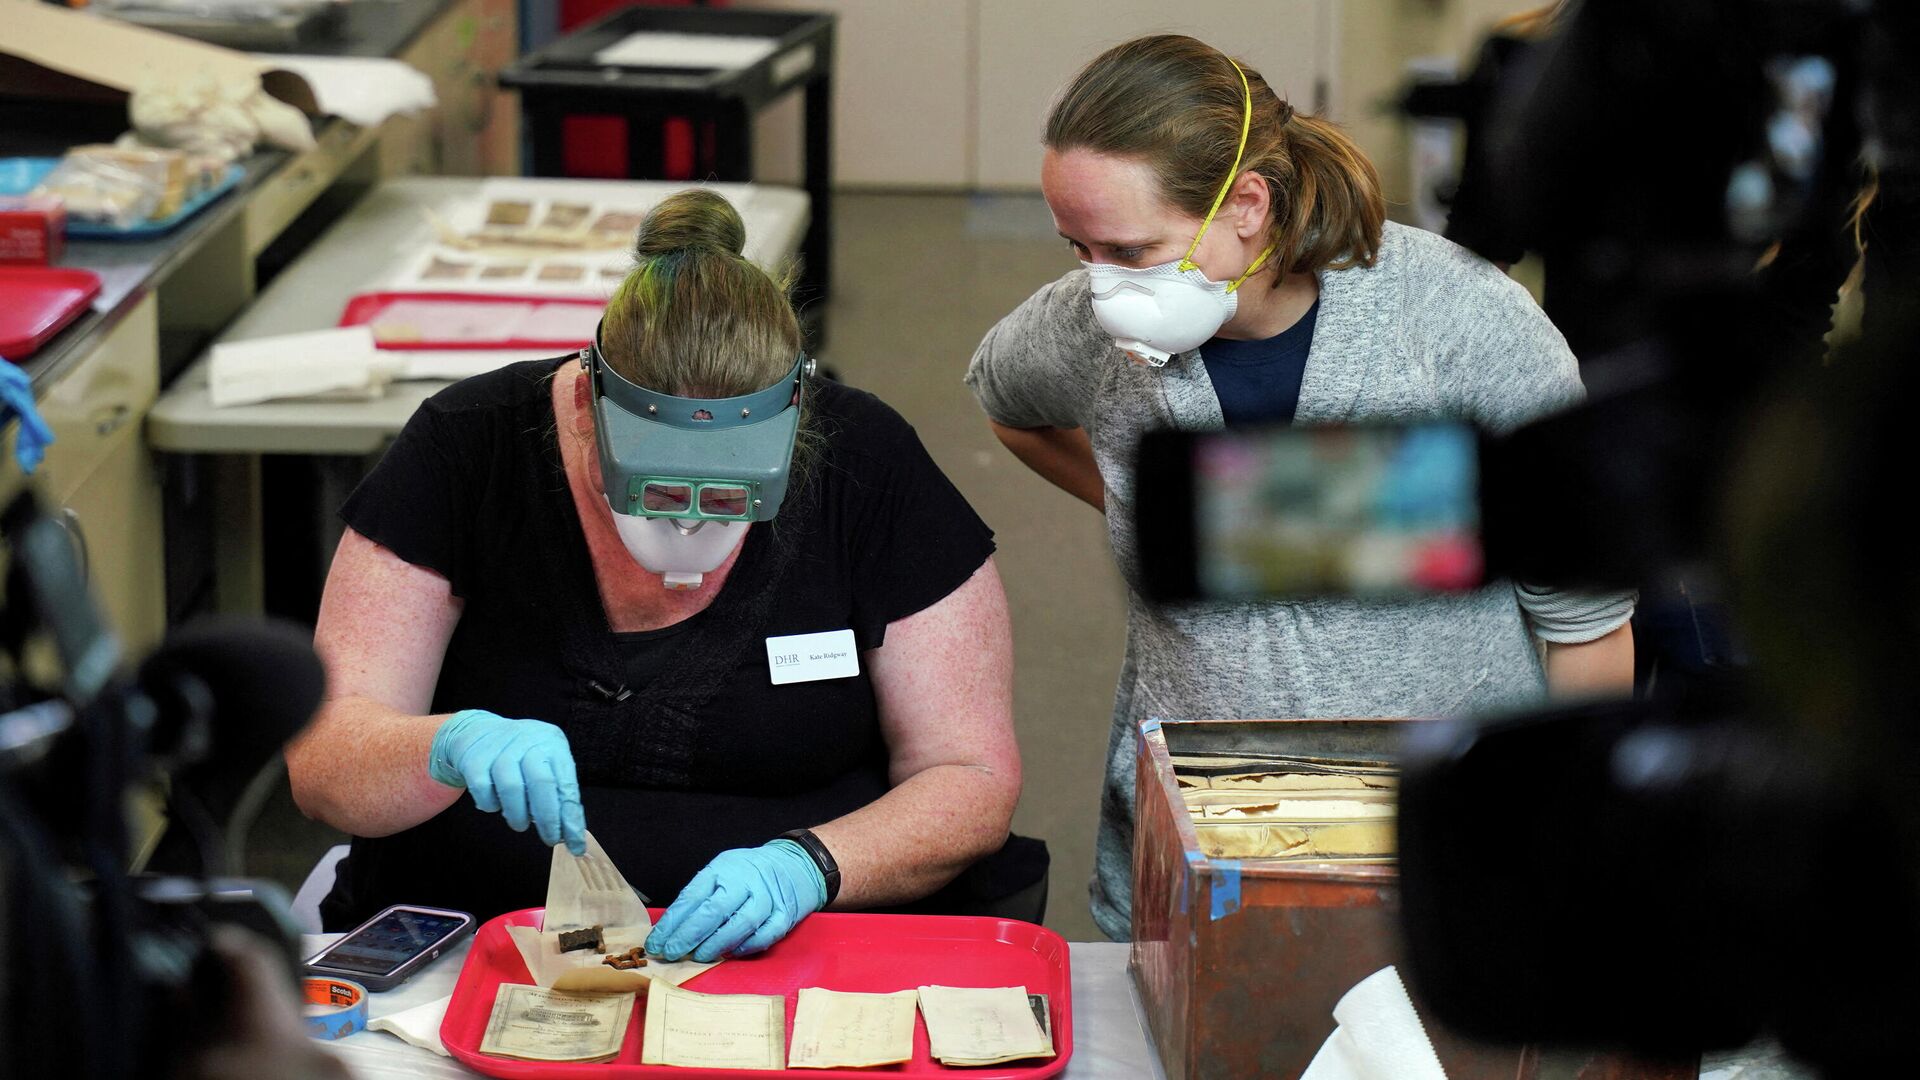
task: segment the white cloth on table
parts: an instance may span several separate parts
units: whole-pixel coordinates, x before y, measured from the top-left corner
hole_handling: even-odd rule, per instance
[[[443,1057],[451,1056],[440,1039],[439,1031],[452,998],[448,995],[395,1013],[375,1017],[368,1023],[368,1030],[387,1032],[414,1046],[429,1050]]]

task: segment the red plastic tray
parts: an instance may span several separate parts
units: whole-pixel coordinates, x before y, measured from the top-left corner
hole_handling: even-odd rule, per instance
[[[26,359],[87,308],[102,287],[98,275],[85,269],[0,266],[0,357],[16,361]]]
[[[690,981],[688,988],[702,993],[784,995],[789,1042],[798,989],[814,987],[853,992],[891,992],[931,984],[958,986],[1025,986],[1030,993],[1048,993],[1056,1056],[1049,1060],[953,1069],[931,1060],[924,1019],[916,1015],[914,1059],[906,1064],[866,1069],[794,1069],[771,1071],[684,1068],[640,1064],[644,1014],[634,1016],[618,1059],[594,1064],[528,1062],[482,1055],[478,1052],[499,983],[532,981],[505,928],[510,925],[540,925],[543,908],[499,915],[479,927],[441,1028],[442,1043],[456,1060],[495,1077],[570,1080],[719,1077],[760,1078],[779,1075],[840,1080],[942,1077],[981,1080],[1039,1080],[1064,1071],[1073,1049],[1069,946],[1059,935],[1029,923],[991,918],[824,913],[807,918],[788,937],[760,956],[728,961]]]
[[[380,339],[376,330],[377,345],[382,349],[439,350],[550,350],[557,353],[584,347],[591,339],[592,327],[606,304],[602,301],[574,297],[452,292],[376,292],[357,294],[349,300],[338,324],[342,327],[376,323],[399,305],[414,305],[417,313],[429,315],[438,306],[448,313],[448,323],[458,323],[474,312],[482,313],[476,320],[496,331],[504,321],[514,321],[529,308],[542,308],[566,316],[563,321],[580,323],[582,329],[576,333],[501,334],[489,337],[464,332],[443,336],[427,335],[415,340]],[[487,309],[498,311],[499,315],[485,315]]]

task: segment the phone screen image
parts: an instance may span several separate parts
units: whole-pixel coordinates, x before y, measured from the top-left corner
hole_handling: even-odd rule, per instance
[[[377,976],[388,976],[463,924],[461,918],[419,911],[397,910],[388,913],[373,923],[347,936],[316,961],[325,967]]]
[[[1480,532],[1477,435],[1469,428],[1450,423],[1400,427],[1292,428],[1195,436],[1192,447],[1195,582],[1201,595],[1220,600],[1295,595],[1379,595],[1470,590],[1483,582],[1486,567]]]

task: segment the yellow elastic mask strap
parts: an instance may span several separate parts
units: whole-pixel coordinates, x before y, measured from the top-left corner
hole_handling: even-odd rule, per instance
[[[1274,244],[1269,244],[1259,255],[1251,266],[1238,278],[1228,285],[1226,290],[1229,294],[1234,292],[1250,277],[1263,266],[1276,249]]]
[[[1233,165],[1203,221],[1202,227],[1178,265],[1180,271],[1197,269],[1191,258],[1205,234],[1218,210],[1237,179],[1250,131],[1252,107],[1250,86],[1243,71],[1238,64],[1230,59],[1243,85],[1243,117],[1241,134]]]

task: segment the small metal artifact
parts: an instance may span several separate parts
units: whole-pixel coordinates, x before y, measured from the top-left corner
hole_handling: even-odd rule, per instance
[[[648,962],[642,947],[636,946],[622,954],[611,954],[604,957],[602,963],[618,970],[628,970],[645,966]]]

